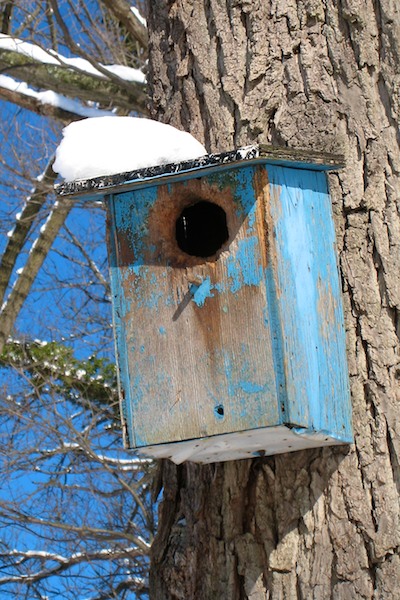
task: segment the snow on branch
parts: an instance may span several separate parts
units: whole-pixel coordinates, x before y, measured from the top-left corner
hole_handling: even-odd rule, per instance
[[[6,35],[0,33],[0,50],[7,51],[19,54],[36,62],[48,65],[63,66],[85,74],[103,78],[106,77],[107,72],[116,76],[128,82],[134,82],[145,85],[145,76],[143,72],[137,69],[122,65],[103,65],[99,63],[97,68],[86,59],[78,57],[68,58],[57,52],[51,49],[46,50],[37,45]]]
[[[2,353],[5,344],[11,333],[15,321],[30,290],[34,280],[46,257],[48,252],[65,220],[72,206],[71,202],[55,202],[46,222],[42,227],[39,235],[32,245],[27,261],[20,271],[17,279],[14,284],[6,301],[3,305],[0,311],[0,354]]]
[[[25,82],[21,82],[5,75],[0,75],[0,97],[37,113],[58,118],[64,121],[70,121],[82,117],[88,117],[113,115],[112,111],[103,110],[92,106],[88,106],[74,99],[62,95],[50,90],[42,91],[38,91],[28,86]]]
[[[89,60],[79,57],[68,58],[52,50],[46,50],[37,45],[0,33],[0,97],[37,113],[54,116],[68,121],[80,116],[93,116],[97,104],[107,108],[111,105],[116,109],[133,110],[146,115],[145,76],[142,71],[123,65],[104,65],[100,63],[93,64]]]
[[[54,157],[52,157],[42,174],[36,179],[36,183],[25,203],[22,209],[16,216],[16,221],[14,229],[9,233],[7,246],[1,258],[0,265],[0,304],[3,302],[5,293],[10,281],[11,275],[16,263],[17,258],[25,243],[30,230],[41,208],[45,202],[47,195],[52,189],[56,176],[52,168]]]
[[[0,559],[6,560],[15,559],[13,567],[31,562],[40,563],[41,567],[40,569],[28,574],[19,574],[0,577],[0,585],[15,582],[22,582],[25,584],[33,583],[60,574],[76,565],[84,563],[91,563],[95,561],[108,561],[130,559],[147,554],[144,550],[130,545],[129,547],[100,549],[96,551],[88,552],[76,552],[67,557],[59,554],[43,551],[22,551],[15,549],[0,553]]]

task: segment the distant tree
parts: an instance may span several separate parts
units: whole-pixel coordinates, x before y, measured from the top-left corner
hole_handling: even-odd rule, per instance
[[[143,70],[147,55],[147,31],[139,12],[124,1],[14,1],[0,3],[0,87],[1,125],[0,186],[3,242],[0,247],[0,350],[1,398],[0,423],[1,444],[0,557],[0,597],[5,598],[57,598],[123,599],[148,597],[148,554],[155,527],[151,497],[152,463],[122,450],[116,383],[116,372],[111,353],[110,302],[106,259],[103,208],[96,203],[57,202],[52,191],[56,176],[52,170],[54,152],[63,125],[86,116],[109,114],[146,114],[145,76]]]
[[[137,9],[132,10],[127,0],[89,2],[64,0],[31,1],[16,0],[0,4],[0,100],[47,118],[37,126],[50,131],[55,125],[59,137],[59,125],[88,116],[107,114],[127,114],[132,111],[142,114],[146,114],[146,99],[143,70],[147,54],[147,33],[144,21]],[[5,143],[2,149],[2,164],[5,189],[25,187],[27,177],[32,179],[29,195],[15,199],[21,205],[13,208],[18,210],[16,222],[8,232],[9,238],[0,262],[0,295],[5,302],[0,313],[0,349],[7,339],[35,278],[71,208],[70,202],[47,202],[56,177],[52,170],[54,137],[41,133],[42,141],[32,151],[36,161],[32,170],[32,152],[27,165],[26,136],[20,115],[11,127],[5,120],[2,126]],[[45,223],[32,237],[30,243],[31,251],[15,282],[8,299],[5,294],[15,270],[15,266],[34,226],[40,220]],[[7,228],[11,225],[9,217],[3,222]],[[27,114],[25,128],[29,128],[29,118]],[[42,159],[47,156],[47,164]]]
[[[400,592],[399,524],[400,426],[399,418],[400,332],[400,218],[399,214],[400,166],[399,135],[400,107],[400,4],[386,0],[303,0],[282,2],[241,0],[189,2],[155,0],[149,3],[149,93],[154,117],[190,131],[213,152],[260,141],[275,145],[346,153],[346,168],[329,176],[335,216],[344,298],[356,444],[351,447],[298,452],[286,455],[204,466],[164,464],[164,496],[157,535],[152,552],[152,598],[163,599],[335,599],[396,599]]]

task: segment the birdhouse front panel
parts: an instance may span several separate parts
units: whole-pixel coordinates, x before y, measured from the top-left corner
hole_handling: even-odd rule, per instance
[[[130,443],[136,447],[190,439],[270,426],[282,421],[278,385],[275,373],[275,333],[271,328],[266,277],[269,270],[267,251],[267,222],[268,190],[265,169],[254,165],[243,169],[127,192],[114,197],[112,201],[113,254],[115,258],[114,293],[118,306],[120,360],[123,364],[123,386],[129,400],[125,402]]]

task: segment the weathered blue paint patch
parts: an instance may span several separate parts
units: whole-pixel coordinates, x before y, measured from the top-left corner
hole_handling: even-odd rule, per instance
[[[239,262],[239,268],[241,269],[244,285],[257,286],[260,284],[262,277],[262,267],[260,263],[259,244],[259,239],[255,236],[251,237],[240,241],[237,253],[237,258]]]
[[[275,393],[271,386],[271,382],[268,374],[259,372],[256,368],[254,364],[250,364],[245,358],[249,353],[248,344],[241,348],[242,357],[240,359],[227,350],[222,351],[221,357],[223,361],[224,371],[227,387],[226,391],[227,395],[230,400],[229,404],[232,414],[239,420],[256,423],[262,422],[271,411],[275,414],[277,406],[273,403],[268,404],[268,400],[275,397]]]
[[[257,393],[265,391],[265,387],[250,381],[239,381],[238,383],[238,387],[246,393]]]
[[[223,294],[225,291],[225,287],[223,283],[224,282],[216,282],[215,284],[214,282],[213,289],[215,289],[218,293]]]
[[[159,326],[159,333],[162,335],[166,335],[166,331],[165,327],[161,326],[160,328]]]
[[[145,305],[148,309],[155,310],[158,308],[159,302],[163,299],[164,295],[162,290],[156,288],[156,289],[149,294],[148,294],[147,298],[144,299],[143,303],[144,307]]]
[[[192,299],[198,307],[203,307],[207,298],[215,297],[212,292],[213,286],[212,286],[210,277],[206,277],[199,285],[191,284],[189,288],[190,292],[192,295]]]
[[[242,283],[241,274],[235,257],[232,254],[228,259],[226,264],[227,268],[227,274],[230,281],[230,291],[235,294],[241,287]]]
[[[230,280],[230,291],[235,294],[243,285],[250,286],[259,286],[263,278],[263,274],[262,269],[258,237],[252,236],[239,241],[236,253],[229,256],[227,260],[227,273]]]

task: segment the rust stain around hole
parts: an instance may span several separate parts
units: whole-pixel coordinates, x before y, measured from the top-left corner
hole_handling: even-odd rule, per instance
[[[201,179],[196,179],[185,182],[180,182],[170,185],[160,186],[156,202],[149,212],[149,245],[153,245],[152,256],[148,256],[149,262],[156,262],[178,268],[184,268],[217,261],[222,252],[226,251],[234,238],[240,226],[239,219],[235,212],[235,205],[231,189],[227,187],[222,190]],[[214,204],[222,208],[226,215],[226,222],[229,236],[227,241],[222,245],[214,255],[205,258],[187,254],[180,249],[176,237],[176,223],[183,210],[202,201]]]
[[[271,258],[271,246],[270,235],[273,230],[273,225],[270,210],[269,179],[265,167],[258,166],[255,170],[253,178],[253,185],[256,201],[256,224],[257,236],[259,240],[261,248],[261,257],[263,270],[265,269]]]

